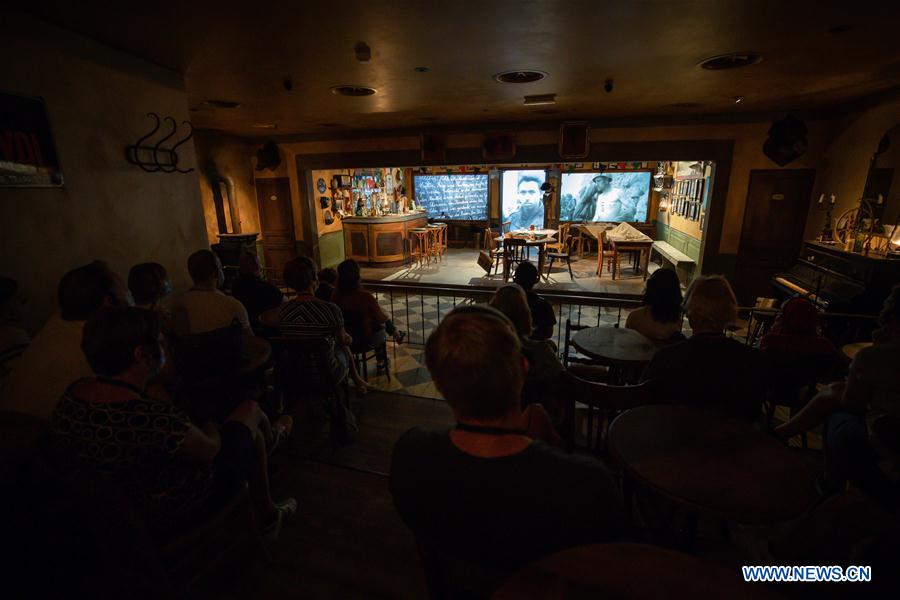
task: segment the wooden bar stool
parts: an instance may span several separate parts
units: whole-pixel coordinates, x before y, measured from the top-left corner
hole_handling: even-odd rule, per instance
[[[426,228],[413,228],[408,231],[411,235],[410,240],[411,245],[410,252],[411,257],[417,265],[427,264],[430,258],[429,249],[429,240],[432,234],[430,229]]]
[[[438,224],[430,224],[426,227],[429,231],[428,246],[428,253],[429,257],[433,257],[437,260],[442,259],[442,243],[441,239],[442,227]]]

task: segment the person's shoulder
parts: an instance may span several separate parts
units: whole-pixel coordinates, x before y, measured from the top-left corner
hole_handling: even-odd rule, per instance
[[[409,429],[399,437],[395,443],[395,452],[399,450],[403,451],[408,449],[417,450],[422,450],[436,447],[445,443],[448,433],[446,429],[435,430],[418,427],[414,427]]]
[[[580,488],[594,484],[598,487],[608,488],[611,484],[611,475],[603,463],[593,457],[568,453],[563,450],[540,441],[534,441],[528,448],[527,453],[529,459],[533,464],[541,466],[558,474],[559,480],[572,483]]]
[[[413,427],[400,436],[396,441],[393,447],[391,460],[392,466],[392,475],[406,469],[415,469],[417,465],[424,465],[430,463],[437,457],[444,454],[448,446],[448,430],[431,430],[418,427]]]

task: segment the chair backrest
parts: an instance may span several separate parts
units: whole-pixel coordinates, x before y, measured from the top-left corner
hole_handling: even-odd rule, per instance
[[[521,238],[506,238],[503,242],[506,256],[508,260],[525,260],[526,255],[527,243],[525,239]]]
[[[588,328],[590,326],[584,325],[576,325],[572,324],[570,319],[566,318],[563,356],[563,363],[565,367],[568,367],[570,362],[581,363],[586,364],[592,362],[590,359],[570,356],[571,340],[572,332]]]
[[[570,223],[565,222],[560,224],[558,232],[558,242],[563,243],[569,236],[570,227]]]
[[[335,392],[341,381],[335,381],[331,368],[333,347],[324,339],[301,339],[283,336],[270,338],[275,359],[275,374],[276,384],[279,388],[299,397],[321,394],[330,394]]]
[[[363,352],[368,349],[367,340],[365,333],[365,321],[363,311],[357,310],[346,310],[342,308],[341,310],[343,317],[345,331],[350,335],[353,340],[351,347],[351,351],[356,352]]]
[[[485,251],[490,252],[496,249],[496,241],[492,230],[489,226],[484,229],[484,236],[483,247]]]
[[[506,221],[501,223],[501,233],[504,234],[509,233],[511,226],[511,221]]]
[[[603,421],[611,418],[612,413],[650,404],[660,403],[659,383],[653,380],[634,385],[618,386],[584,380],[568,372],[564,372],[561,377],[562,398],[564,398],[562,435],[571,446],[575,439],[576,413],[577,403],[586,406],[586,422],[585,435],[587,448],[594,452],[599,452],[603,443]],[[597,418],[598,427],[594,427],[594,418]]]

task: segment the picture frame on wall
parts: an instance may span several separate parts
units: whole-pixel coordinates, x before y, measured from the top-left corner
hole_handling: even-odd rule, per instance
[[[63,178],[60,163],[52,135],[45,104],[43,98],[0,93],[0,138],[4,143],[0,145],[0,187],[63,187]]]
[[[485,134],[482,145],[482,153],[484,160],[493,161],[497,161],[510,160],[514,158],[516,153],[516,146],[515,133],[512,131],[490,131]]]
[[[559,144],[559,153],[561,158],[567,160],[587,158],[590,152],[590,126],[588,122],[580,121],[582,122],[565,122],[560,125]]]

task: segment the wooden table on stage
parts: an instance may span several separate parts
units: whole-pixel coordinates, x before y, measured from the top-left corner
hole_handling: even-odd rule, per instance
[[[520,569],[494,593],[492,600],[518,600],[524,598],[552,598],[558,600],[589,598],[655,598],[672,597],[715,598],[769,598],[778,597],[762,585],[749,585],[744,582],[739,569],[731,569],[719,564],[678,552],[650,545],[617,543],[590,545],[567,549],[538,560]]]
[[[500,243],[509,237],[525,239],[527,247],[537,247],[538,251],[538,263],[537,268],[539,274],[543,272],[547,244],[556,242],[555,236],[558,231],[554,229],[535,229],[534,231],[528,230],[521,230],[513,231],[496,239]],[[509,267],[504,259],[504,279],[508,280],[509,275],[508,271]]]
[[[633,251],[640,251],[640,258],[638,266],[643,272],[643,279],[646,280],[647,276],[650,252],[654,241],[650,239],[631,240],[619,239],[607,236],[609,242],[613,253],[613,257],[612,280],[616,279],[619,263],[618,252]],[[599,273],[602,257],[602,253],[599,255],[597,272]]]
[[[668,405],[650,405],[626,411],[614,420],[609,429],[609,446],[611,454],[630,478],[695,513],[704,513],[733,522],[749,524],[773,524],[793,519],[806,511],[817,498],[815,485],[802,460],[777,440],[738,420],[696,407]]]
[[[845,344],[842,348],[842,353],[850,359],[853,360],[858,352],[863,349],[871,346],[874,344],[871,342],[858,342],[858,343]]]

